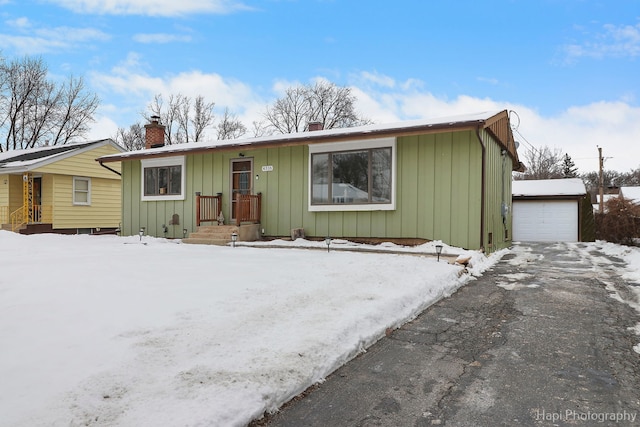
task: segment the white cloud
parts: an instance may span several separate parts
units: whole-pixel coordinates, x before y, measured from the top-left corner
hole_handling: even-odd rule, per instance
[[[105,41],[110,39],[109,35],[93,28],[78,28],[62,26],[60,27],[40,27],[30,22],[28,18],[23,17],[17,19],[5,22],[11,27],[17,30],[18,34],[13,35],[5,34],[0,34],[0,48],[5,48],[10,47],[23,54],[40,54],[54,51],[67,50],[83,45],[98,41]]]
[[[235,79],[223,77],[215,73],[204,73],[200,71],[193,71],[160,77],[149,75],[143,71],[144,65],[137,54],[131,52],[125,61],[109,73],[92,73],[90,82],[107,102],[118,103],[119,108],[101,111],[101,114],[109,115],[119,124],[112,128],[126,127],[140,120],[140,115],[157,94],[167,97],[172,94],[180,94],[192,98],[203,96],[207,102],[214,102],[217,118],[226,107],[234,114],[249,128],[252,121],[261,119],[261,115],[267,102],[261,99],[250,86]]]
[[[361,114],[377,123],[386,123],[412,119],[444,117],[487,111],[514,110],[513,125],[518,127],[514,137],[522,143],[519,150],[521,157],[529,144],[538,147],[546,146],[557,148],[570,155],[581,172],[596,171],[598,166],[597,146],[603,147],[606,168],[622,172],[640,167],[640,109],[623,100],[605,101],[572,107],[552,116],[543,116],[532,107],[499,100],[461,95],[451,99],[435,95],[424,88],[424,83],[418,80],[396,81],[390,77],[370,73],[375,79],[360,79],[360,75],[354,77],[354,83],[349,85],[357,99],[357,109]],[[125,63],[108,74],[94,74],[91,81],[106,93],[116,93],[118,108],[103,111],[104,115],[110,117],[123,128],[141,119],[139,114],[155,94],[181,94],[192,97],[203,95],[209,101],[215,102],[218,112],[227,107],[249,128],[253,121],[260,120],[267,104],[284,93],[286,88],[300,83],[295,81],[276,80],[267,99],[258,94],[256,89],[243,82],[216,74],[194,71],[161,77],[149,76],[141,70],[143,66],[136,54],[130,54]],[[100,123],[109,124],[105,118]],[[128,107],[122,107],[123,101]],[[315,77],[312,81],[323,77]]]
[[[244,10],[251,10],[251,8],[238,1],[232,0],[182,0],[178,1],[172,0],[112,0],[108,1],[100,0],[48,0],[49,3],[56,4],[77,13],[90,14],[121,15],[166,16],[176,16],[201,13],[224,14]]]
[[[136,34],[132,37],[136,42],[148,44],[163,44],[175,42],[189,42],[193,39],[188,35],[182,35],[162,33],[155,33],[153,34]]]
[[[635,57],[640,56],[640,23],[633,25],[616,25],[608,24],[603,26],[600,32],[590,39],[580,43],[573,43],[565,46],[564,50],[570,60],[581,57],[588,57],[600,59],[607,57]]]
[[[626,100],[603,101],[579,106],[573,106],[554,116],[543,116],[531,107],[498,100],[461,95],[451,99],[437,96],[423,89],[424,85],[414,81],[410,86],[402,82],[385,85],[393,90],[382,87],[351,85],[358,100],[357,109],[366,117],[377,123],[385,123],[412,119],[444,117],[487,111],[512,110],[518,115],[513,117],[513,124],[518,126],[515,136],[521,143],[520,153],[522,157],[525,149],[531,144],[536,147],[548,146],[552,148],[558,148],[571,156],[581,172],[595,171],[598,167],[598,155],[597,146],[603,147],[603,153],[606,158],[605,168],[622,172],[640,167],[640,145],[638,141],[640,134],[640,107],[635,107]]]

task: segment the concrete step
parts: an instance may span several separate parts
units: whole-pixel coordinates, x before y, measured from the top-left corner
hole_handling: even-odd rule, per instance
[[[223,239],[210,238],[194,237],[190,237],[188,238],[182,239],[182,242],[188,244],[214,245],[223,246],[227,246],[231,240]]]
[[[0,224],[0,230],[11,231],[12,231],[12,225],[7,223],[8,224]],[[26,225],[22,225],[15,231],[18,232],[26,228]]]
[[[188,238],[182,240],[183,243],[194,244],[226,245],[232,241],[231,237],[234,232],[239,234],[239,227],[235,225],[202,225],[194,232],[189,234]]]

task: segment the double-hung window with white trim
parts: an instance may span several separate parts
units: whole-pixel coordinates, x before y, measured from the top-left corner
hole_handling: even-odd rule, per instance
[[[358,211],[395,210],[396,152],[396,138],[382,138],[378,139],[333,143],[313,144],[309,146],[309,211]]]
[[[147,159],[141,160],[141,201],[147,201],[176,200],[185,200],[185,160],[184,156],[176,156],[167,158]]]
[[[91,205],[91,178],[83,177],[73,177],[73,187],[72,191],[73,195],[73,205],[83,205],[87,206]]]

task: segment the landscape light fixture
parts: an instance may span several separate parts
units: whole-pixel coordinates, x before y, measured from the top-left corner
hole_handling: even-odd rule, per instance
[[[443,245],[439,244],[435,246],[436,251],[437,255],[437,262],[439,262],[439,259],[443,249]]]
[[[331,238],[328,236],[326,237],[325,238],[325,243],[327,247],[327,252],[331,252],[330,251]]]
[[[141,227],[139,231],[139,233],[140,241],[141,241],[145,231],[145,227]]]
[[[185,227],[183,230],[183,238],[186,238],[188,231]]]
[[[232,245],[233,248],[234,246],[235,248],[238,237],[238,234],[235,232],[234,231],[231,235]]]

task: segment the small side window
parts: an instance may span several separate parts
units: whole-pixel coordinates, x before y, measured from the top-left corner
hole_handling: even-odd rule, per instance
[[[91,205],[91,179],[82,177],[73,177],[73,205]]]

